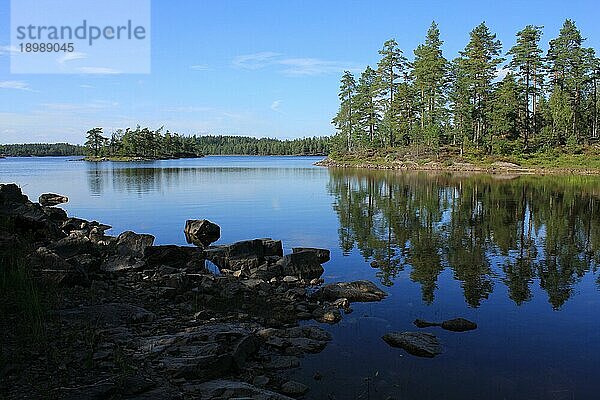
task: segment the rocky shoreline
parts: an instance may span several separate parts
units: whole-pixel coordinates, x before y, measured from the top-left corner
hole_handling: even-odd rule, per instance
[[[600,170],[580,168],[533,168],[523,167],[513,163],[505,162],[495,162],[490,165],[482,166],[466,162],[455,162],[448,164],[432,161],[422,164],[412,161],[387,161],[384,163],[377,163],[366,160],[352,162],[332,160],[331,158],[327,158],[317,162],[313,165],[331,168],[350,168],[380,170],[423,171],[455,172],[474,173],[496,174],[519,175],[563,175],[567,174],[580,175],[600,175]]]
[[[265,238],[217,246],[209,245],[220,236],[220,228],[208,221],[188,221],[187,237],[198,246],[154,245],[154,236],[127,231],[116,237],[104,234],[110,227],[99,222],[70,217],[56,205],[68,200],[65,196],[46,194],[39,199],[42,204],[31,202],[15,184],[0,184],[0,248],[4,261],[17,252],[46,307],[41,335],[34,338],[20,330],[20,311],[10,312],[12,299],[4,299],[7,310],[1,321],[3,334],[0,350],[0,397],[12,398],[127,399],[179,398],[224,399],[234,398],[285,399],[301,397],[308,389],[307,383],[289,380],[286,371],[299,366],[304,354],[321,352],[331,339],[330,333],[311,322],[336,323],[351,309],[351,302],[380,301],[387,295],[370,281],[322,284],[323,264],[330,259],[327,249],[295,248],[291,254],[283,255],[281,241]],[[210,261],[219,271],[213,274],[207,267]]]

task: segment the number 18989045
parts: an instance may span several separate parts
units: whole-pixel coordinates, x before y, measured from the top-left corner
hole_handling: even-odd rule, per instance
[[[29,42],[27,43],[20,43],[19,47],[22,53],[55,52],[74,52],[74,43],[54,43],[50,42],[46,43]]]

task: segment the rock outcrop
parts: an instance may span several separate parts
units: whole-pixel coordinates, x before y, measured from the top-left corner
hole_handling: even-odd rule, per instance
[[[51,311],[44,322],[45,350],[27,348],[21,357],[12,357],[19,349],[15,347],[17,330],[4,331],[0,351],[7,351],[14,363],[0,379],[0,395],[36,398],[49,393],[58,398],[224,398],[287,399],[301,395],[308,389],[304,383],[289,380],[284,371],[299,366],[304,354],[321,352],[331,339],[330,334],[317,326],[297,324],[303,319],[336,324],[342,317],[340,310],[351,312],[349,301],[370,301],[385,294],[369,283],[357,283],[326,290],[322,299],[311,296],[312,286],[321,284],[322,264],[329,259],[329,250],[294,247],[294,252],[284,256],[281,241],[268,238],[250,240],[219,246],[204,246],[218,238],[210,224],[203,223],[194,234],[203,236],[203,247],[167,245],[154,246],[154,236],[127,231],[116,237],[106,234],[110,226],[69,216],[61,209],[30,202],[17,185],[0,185],[0,256],[17,250],[23,252],[29,274],[38,286]],[[206,269],[206,259],[217,265],[221,273],[215,274]],[[29,384],[36,380],[36,389]]]

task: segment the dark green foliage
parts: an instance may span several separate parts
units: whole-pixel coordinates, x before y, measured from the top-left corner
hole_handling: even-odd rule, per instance
[[[474,28],[464,49],[451,63],[442,54],[440,33],[436,22],[431,23],[424,42],[415,49],[413,62],[406,60],[395,39],[387,40],[379,52],[381,56],[376,72],[368,66],[361,76],[357,86],[350,72],[345,72],[340,91],[341,107],[333,122],[339,131],[332,141],[332,153],[362,153],[380,149],[383,155],[401,147],[407,147],[416,155],[436,153],[448,146],[459,149],[460,154],[505,155],[531,154],[559,146],[566,152],[579,152],[600,139],[599,120],[598,81],[600,77],[600,62],[593,49],[584,47],[584,39],[572,20],[566,20],[557,38],[550,41],[548,55],[544,58],[539,44],[543,27],[528,25],[516,34],[516,42],[506,54],[508,62],[503,58],[501,43],[483,22]]]

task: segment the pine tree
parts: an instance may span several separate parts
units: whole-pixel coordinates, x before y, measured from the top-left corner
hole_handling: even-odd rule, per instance
[[[503,139],[503,142],[517,140],[521,129],[519,114],[520,102],[522,101],[519,94],[520,90],[513,74],[509,72],[497,88],[494,94],[490,117],[491,121],[489,144],[490,153],[494,153],[494,138]]]
[[[99,157],[101,150],[107,143],[108,139],[102,136],[102,128],[94,128],[87,131],[85,145],[89,151],[93,154],[94,157]]]
[[[543,81],[542,68],[543,66],[542,53],[539,43],[542,33],[542,27],[529,25],[517,33],[517,41],[507,54],[512,56],[509,66],[517,75],[519,79],[519,83],[524,86],[525,94],[522,107],[525,111],[524,126],[523,134],[525,150],[528,148],[530,136],[536,132],[537,128],[537,107],[538,99],[542,94],[540,88]]]
[[[432,22],[426,37],[425,43],[418,46],[414,52],[415,56],[412,74],[414,78],[414,84],[419,96],[420,121],[421,129],[440,123],[441,114],[441,109],[444,107],[447,82],[447,70],[448,64],[447,60],[443,57],[441,47],[443,43],[440,38],[440,32],[436,23]]]
[[[381,56],[377,70],[378,80],[379,96],[381,100],[380,105],[381,110],[384,116],[384,125],[387,132],[388,140],[388,146],[392,147],[397,133],[396,118],[398,111],[394,107],[398,102],[393,101],[398,89],[399,80],[404,76],[407,61],[394,38],[385,42],[382,49],[378,52]]]
[[[473,110],[473,142],[477,148],[481,144],[484,137],[489,126],[488,115],[488,103],[490,99],[493,87],[492,82],[496,75],[498,66],[502,63],[503,59],[500,57],[501,47],[500,41],[496,39],[496,35],[491,33],[483,21],[470,34],[470,41],[461,53],[458,65],[464,75],[465,83],[469,89]]]
[[[362,141],[370,146],[373,146],[376,138],[377,130],[380,120],[376,105],[377,97],[377,74],[369,65],[361,75],[358,82],[356,100],[357,118]]]
[[[572,20],[567,19],[564,23],[557,38],[551,40],[547,56],[552,88],[551,102],[552,118],[556,122],[552,125],[555,129],[554,136],[559,139],[560,144],[566,144],[566,141],[581,143],[586,129],[582,126],[583,118],[583,98],[585,86],[590,74],[589,50],[582,47],[584,39]]]
[[[345,71],[341,79],[340,91],[338,96],[341,102],[338,113],[334,118],[332,122],[336,127],[341,135],[346,139],[345,147],[349,153],[352,149],[352,140],[355,126],[356,114],[356,109],[354,103],[356,92],[356,82],[354,76],[349,71]]]

